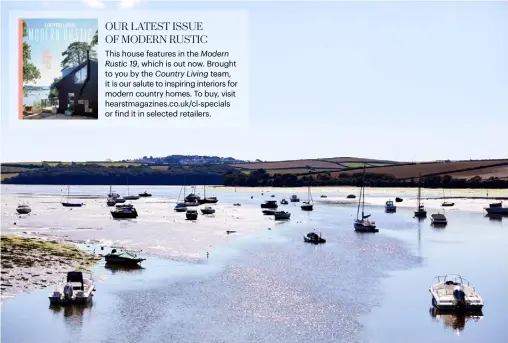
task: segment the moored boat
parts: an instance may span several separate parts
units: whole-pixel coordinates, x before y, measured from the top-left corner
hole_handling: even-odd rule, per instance
[[[289,202],[285,199],[283,199],[279,202],[283,205],[287,205],[288,203]]]
[[[291,213],[283,211],[275,211],[274,215],[274,219],[277,220],[285,220],[290,219]]]
[[[144,192],[139,194],[139,197],[150,197],[153,195],[149,193],[148,194],[145,190]]]
[[[202,214],[213,214],[215,213],[215,209],[209,206],[205,206],[207,207],[201,209]]]
[[[187,207],[186,207],[185,203],[179,203],[175,206],[174,210],[177,212],[185,212],[187,211]]]
[[[304,242],[308,243],[317,244],[321,244],[326,243],[326,241],[325,239],[321,237],[321,233],[318,234],[314,232],[311,232],[302,238],[304,239]]]
[[[116,206],[115,210],[111,211],[111,214],[114,219],[130,219],[137,218],[138,214],[136,210],[133,205],[129,204],[123,204],[121,205],[116,205]]]
[[[397,207],[394,205],[393,201],[390,200],[385,203],[385,212],[389,213],[393,213],[396,212]]]
[[[67,207],[79,207],[83,206],[83,203],[76,203],[70,202],[70,186],[68,186],[67,202],[61,202],[62,206]]]
[[[197,210],[191,210],[189,208],[186,212],[186,219],[189,220],[197,220],[198,216],[198,214]]]
[[[276,210],[274,209],[264,209],[266,210],[262,210],[262,213],[265,215],[275,215]]]
[[[415,217],[418,218],[424,218],[427,216],[427,212],[424,207],[423,203],[421,201],[421,180],[419,180],[418,194],[417,199],[417,207],[415,212],[414,213]]]
[[[77,271],[72,271],[67,273],[65,281],[55,287],[54,291],[48,296],[51,305],[84,304],[91,302],[95,289],[95,285],[91,274],[84,276],[83,272]]]
[[[310,186],[309,184],[308,189],[308,197],[307,201],[303,202],[302,206],[301,204],[301,209],[304,211],[313,211],[313,203]]]
[[[296,194],[293,194],[290,199],[291,202],[300,202],[300,200]]]
[[[438,214],[432,214],[431,217],[431,223],[436,226],[443,226],[447,225],[447,219],[445,215],[440,213],[436,213]]]
[[[17,213],[22,214],[28,214],[31,212],[31,208],[28,205],[24,204],[20,204],[22,205],[18,205],[18,207],[16,209]]]
[[[365,199],[365,164],[362,179],[362,183],[358,205],[357,211],[357,215],[356,219],[354,223],[354,230],[358,232],[377,232],[380,230],[376,228],[376,222],[368,220],[371,215],[365,215],[364,211]],[[359,217],[360,207],[362,207],[361,218]]]
[[[106,263],[115,264],[131,265],[135,265],[147,259],[141,258],[140,258],[135,254],[131,252],[124,251],[120,252],[115,249],[112,249],[112,250],[109,254],[105,255],[105,259]]]
[[[474,312],[481,312],[483,308],[483,299],[467,280],[458,275],[436,276],[434,284],[430,287],[429,291],[432,295],[432,305],[436,308],[440,310],[446,311],[465,312],[469,311]]]
[[[499,203],[494,203],[490,204],[488,208],[485,208],[485,210],[489,215],[494,214],[499,214],[503,215],[508,214],[508,207],[503,207],[503,203],[501,202],[497,202]]]
[[[261,208],[274,209],[278,208],[277,201],[275,200],[268,200],[263,204],[261,204]]]

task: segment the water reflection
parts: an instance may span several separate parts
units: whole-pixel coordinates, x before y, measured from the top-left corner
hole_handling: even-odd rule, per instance
[[[60,315],[60,313],[63,313],[64,321],[65,323],[74,325],[76,324],[83,325],[83,319],[85,312],[89,312],[93,304],[92,302],[87,304],[81,305],[69,305],[65,306],[57,305],[50,305],[49,308],[53,313],[55,315]]]
[[[106,263],[105,266],[106,269],[110,270],[112,274],[121,273],[133,273],[131,274],[137,273],[141,273],[144,269],[145,268],[141,266],[136,264],[137,265],[123,265]]]
[[[503,217],[508,217],[507,215],[499,214],[486,214],[485,216],[487,219],[488,217],[490,221],[502,221],[503,219]]]
[[[442,321],[444,324],[445,328],[452,329],[458,336],[462,330],[463,331],[467,322],[472,320],[477,322],[483,318],[483,314],[481,313],[467,314],[469,313],[458,313],[441,311],[433,307],[429,311],[432,318],[435,322]]]

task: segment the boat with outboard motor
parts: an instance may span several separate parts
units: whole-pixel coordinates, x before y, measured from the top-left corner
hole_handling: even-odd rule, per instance
[[[85,274],[80,271],[72,271],[67,273],[66,279],[60,284],[56,286],[52,293],[48,297],[51,305],[83,304],[91,302],[95,290],[95,285],[92,277],[90,273]]]
[[[452,274],[453,275],[438,276],[433,279],[436,280],[429,290],[432,295],[432,305],[439,310],[456,311],[482,311],[483,307],[483,299],[467,280],[458,275]]]

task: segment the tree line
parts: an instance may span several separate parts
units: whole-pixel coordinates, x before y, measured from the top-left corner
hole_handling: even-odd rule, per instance
[[[107,184],[118,185],[183,185],[184,183],[190,185],[199,185],[203,184],[212,185],[222,185],[224,180],[224,175],[227,170],[224,166],[177,166],[158,168],[152,168],[149,166],[105,166],[93,164],[77,164],[65,165],[61,164],[56,166],[43,166],[22,171],[17,176],[6,179],[1,183],[10,184],[58,184],[81,185],[103,185]]]

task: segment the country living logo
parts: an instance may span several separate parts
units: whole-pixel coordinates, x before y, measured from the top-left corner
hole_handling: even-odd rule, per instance
[[[29,41],[37,42],[42,41],[91,41],[95,33],[94,29],[77,28],[75,23],[45,23],[43,28],[29,28],[27,31],[27,37]]]

